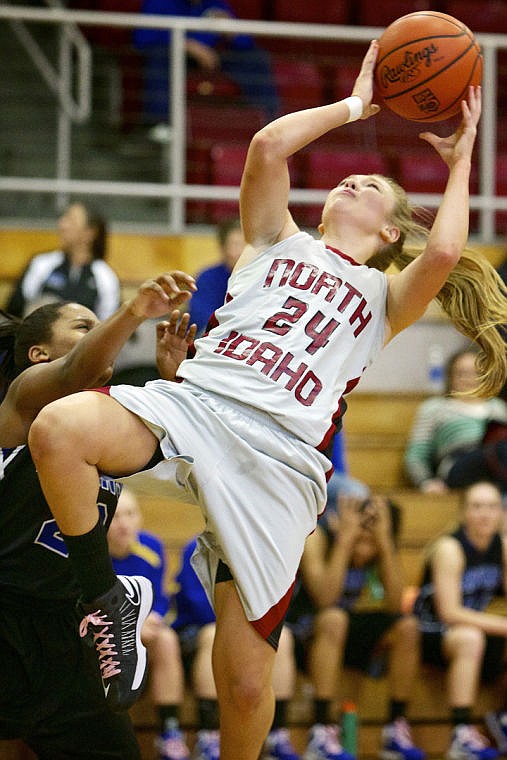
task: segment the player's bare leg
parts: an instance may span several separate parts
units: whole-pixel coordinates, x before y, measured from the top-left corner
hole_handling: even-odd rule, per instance
[[[272,675],[275,651],[254,629],[246,619],[234,582],[229,581],[216,584],[215,589],[215,603],[217,618],[216,636],[213,653],[213,667],[220,709],[220,760],[258,760],[265,739],[270,729],[274,713],[274,696],[272,686]]]

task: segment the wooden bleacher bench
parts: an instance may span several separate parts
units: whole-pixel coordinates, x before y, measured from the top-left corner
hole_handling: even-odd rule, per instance
[[[182,269],[194,274],[204,267],[216,263],[219,257],[219,252],[216,239],[213,233],[203,234],[186,233],[181,235],[161,235],[112,231],[109,236],[108,247],[108,262],[117,273],[127,292],[145,279],[172,268]],[[58,237],[55,231],[44,228],[0,228],[0,305],[4,303],[13,284],[34,254],[54,249],[58,244]],[[499,245],[476,245],[494,265],[498,266],[504,257],[504,248]]]
[[[214,235],[202,235],[192,234],[168,236],[112,232],[109,237],[107,261],[119,276],[125,295],[129,295],[132,290],[145,279],[171,269],[180,269],[194,274],[202,268],[217,262],[220,255]],[[55,249],[58,245],[58,237],[56,233],[45,229],[33,230],[0,229],[0,295],[0,304],[4,303],[14,283],[34,254]]]

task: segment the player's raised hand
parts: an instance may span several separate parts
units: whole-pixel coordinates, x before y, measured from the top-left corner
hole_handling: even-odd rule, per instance
[[[363,59],[360,71],[353,88],[352,95],[360,97],[363,103],[363,110],[361,119],[366,119],[380,111],[380,107],[376,104],[372,103],[373,93],[373,87],[375,66],[378,52],[378,42],[374,39],[370,44],[366,54]]]
[[[175,307],[180,306],[191,297],[192,293],[196,291],[195,280],[191,275],[179,270],[174,270],[160,275],[154,279],[145,281],[139,288],[137,293],[130,303],[130,310],[137,316],[145,319],[163,316]]]
[[[470,159],[477,134],[477,126],[481,113],[481,86],[470,86],[468,95],[468,99],[462,101],[462,120],[456,131],[451,135],[444,137],[440,137],[431,132],[423,132],[419,136],[433,147],[449,167],[461,159]]]
[[[193,343],[197,330],[196,323],[190,324],[190,315],[186,313],[182,314],[176,309],[171,312],[168,320],[158,323],[157,328],[156,362],[161,378],[172,381],[176,376],[179,365],[187,356],[188,347]]]

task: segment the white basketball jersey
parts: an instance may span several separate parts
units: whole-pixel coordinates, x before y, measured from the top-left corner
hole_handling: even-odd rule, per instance
[[[204,337],[196,341],[196,356],[181,363],[178,375],[192,384],[249,405],[270,415],[283,427],[307,443],[323,448],[334,430],[333,422],[343,411],[342,396],[356,385],[361,375],[382,348],[385,334],[387,279],[383,273],[359,264],[304,232],[299,232],[265,251],[233,273],[229,281],[227,303],[214,313],[219,324]]]

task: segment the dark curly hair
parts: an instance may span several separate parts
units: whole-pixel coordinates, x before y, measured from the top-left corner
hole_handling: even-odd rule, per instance
[[[62,309],[68,302],[60,301],[43,305],[30,313],[23,319],[15,317],[0,309],[0,401],[4,396],[11,382],[18,374],[31,365],[28,354],[31,347],[36,344],[50,341],[52,337],[53,324],[59,319]]]

